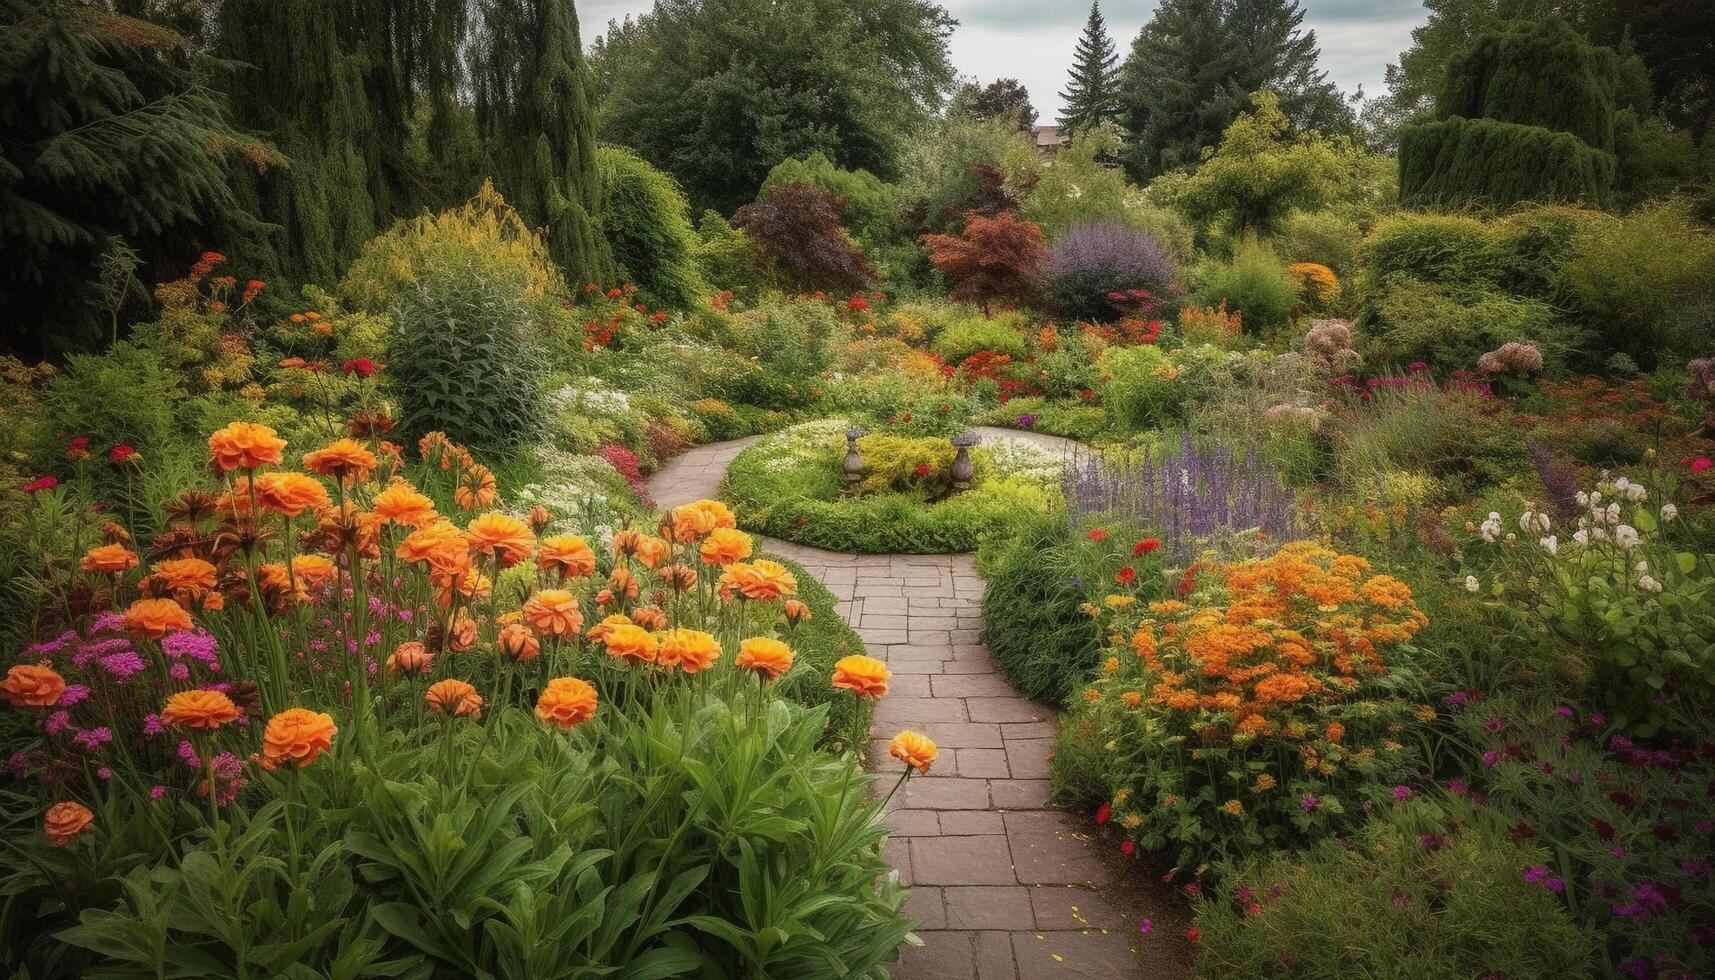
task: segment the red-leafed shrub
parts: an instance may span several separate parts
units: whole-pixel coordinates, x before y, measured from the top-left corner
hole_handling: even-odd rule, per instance
[[[935,268],[955,283],[955,294],[981,303],[986,313],[991,303],[998,299],[1024,300],[1033,295],[1038,287],[1038,270],[1046,252],[1041,231],[1034,223],[1019,220],[1007,213],[987,218],[974,213],[968,216],[962,236],[931,234],[922,236]]]
[[[599,455],[610,464],[637,494],[647,500],[645,480],[641,473],[639,459],[629,448],[617,443],[609,443],[600,448]]]
[[[800,182],[769,188],[761,199],[738,210],[733,223],[746,231],[765,270],[787,288],[805,292],[817,290],[852,292],[864,289],[875,275],[861,251],[842,228],[840,219],[845,203],[810,185]]]

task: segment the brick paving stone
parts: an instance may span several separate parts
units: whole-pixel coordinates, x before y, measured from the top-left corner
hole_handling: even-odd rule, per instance
[[[759,550],[795,560],[839,599],[836,612],[858,632],[870,654],[885,661],[894,675],[889,695],[878,703],[868,749],[878,794],[889,791],[901,770],[887,754],[888,742],[901,727],[915,729],[937,742],[942,755],[928,776],[910,778],[894,797],[884,818],[891,831],[882,854],[911,892],[906,907],[922,946],[905,946],[890,971],[895,980],[1017,980],[1185,976],[1191,957],[1187,946],[1158,936],[1153,944],[1140,943],[1102,892],[1108,873],[1073,819],[1049,807],[1048,766],[1058,729],[1055,709],[1020,698],[998,670],[980,635],[983,583],[967,555],[849,555],[763,538]],[[698,447],[668,462],[648,482],[650,497],[665,507],[715,495],[727,466],[754,438]],[[1078,444],[1042,433],[977,428],[985,440],[1020,439],[1070,458]],[[1161,920],[1184,918],[1180,909],[1158,911]]]

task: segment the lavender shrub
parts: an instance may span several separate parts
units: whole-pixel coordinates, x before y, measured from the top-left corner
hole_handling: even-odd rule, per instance
[[[1209,538],[1226,533],[1257,531],[1276,543],[1297,537],[1296,495],[1281,483],[1274,469],[1251,452],[1241,457],[1231,449],[1217,444],[1199,449],[1188,432],[1182,435],[1177,448],[1158,461],[1146,453],[1141,460],[1116,463],[1084,455],[1068,464],[1062,485],[1069,515],[1075,526],[1094,514],[1105,520],[1128,520],[1156,529],[1166,549],[1179,561],[1189,560]]]
[[[1108,294],[1144,290],[1161,302],[1169,301],[1178,291],[1176,265],[1169,251],[1150,234],[1110,220],[1072,227],[1053,244],[1042,267],[1046,297],[1063,315],[1080,320],[1112,320],[1118,312]]]

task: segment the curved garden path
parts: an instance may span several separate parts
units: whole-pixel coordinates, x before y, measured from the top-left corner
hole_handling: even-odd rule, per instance
[[[939,745],[942,756],[927,776],[910,780],[890,809],[887,857],[912,891],[906,911],[917,923],[923,947],[905,949],[893,973],[896,980],[1034,980],[1052,978],[1180,977],[1188,974],[1191,954],[1182,938],[1189,918],[1176,898],[1138,893],[1140,875],[1120,873],[1093,851],[1087,825],[1048,804],[1048,766],[1056,732],[1056,709],[1020,697],[996,668],[978,633],[983,584],[969,555],[852,555],[762,537],[764,550],[795,560],[839,598],[838,611],[893,674],[890,694],[877,704],[869,756],[879,767],[893,772],[885,741],[902,727],[920,730]],[[668,507],[715,495],[728,464],[756,438],[700,446],[670,461],[647,482],[656,504]],[[986,439],[1021,438],[1064,454],[1076,452],[1078,443],[1043,434],[987,427],[976,429]],[[1153,934],[1140,936],[1138,923],[1143,916],[1153,919]]]

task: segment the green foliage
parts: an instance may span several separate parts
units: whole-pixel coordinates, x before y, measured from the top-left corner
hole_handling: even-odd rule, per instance
[[[976,563],[986,582],[982,608],[982,641],[988,646],[997,666],[1024,696],[1049,703],[1062,704],[1095,671],[1102,639],[1098,621],[1081,608],[1087,597],[1076,576],[1089,573],[1076,559],[1083,549],[1069,534],[1063,514],[1024,518],[981,544]],[[1106,577],[1097,573],[1093,587],[1102,587]]]
[[[1086,25],[1076,44],[1066,90],[1060,93],[1065,105],[1063,113],[1059,118],[1060,127],[1070,137],[1116,124],[1120,113],[1120,102],[1116,69],[1118,58],[1097,1],[1092,3]]]
[[[1253,335],[1265,335],[1286,325],[1290,320],[1298,300],[1299,286],[1288,270],[1287,265],[1270,247],[1248,240],[1238,246],[1231,261],[1207,260],[1195,270],[1199,284],[1192,292],[1191,299],[1196,305],[1213,307],[1225,303],[1228,310],[1242,313],[1245,333]]]
[[[1540,301],[1482,288],[1455,291],[1406,276],[1390,278],[1374,302],[1375,319],[1369,328],[1370,354],[1373,360],[1386,360],[1402,365],[1421,360],[1440,370],[1472,370],[1481,355],[1511,341],[1532,341],[1542,349],[1547,363],[1563,362],[1568,350],[1564,329],[1549,306]]]
[[[843,204],[841,211],[841,224],[863,247],[867,254],[899,239],[892,222],[897,203],[894,188],[865,169],[847,170],[837,166],[823,153],[815,152],[805,157],[783,160],[769,171],[758,192],[758,200],[771,189],[801,183],[817,188]]]
[[[1123,218],[1129,190],[1123,171],[1109,162],[1120,147],[1120,141],[1111,129],[1099,128],[1079,133],[1055,153],[1052,166],[1045,168],[1024,202],[1023,215],[1039,226],[1050,243],[1068,229],[1100,220]]]
[[[1569,134],[1512,123],[1456,117],[1413,124],[1402,130],[1400,148],[1400,191],[1403,204],[1453,206],[1468,203],[1502,207],[1525,201],[1583,202],[1600,205],[1609,199],[1617,164],[1612,154],[1589,146]]]
[[[1260,92],[1253,98],[1251,112],[1240,113],[1226,129],[1217,148],[1207,156],[1180,190],[1180,205],[1193,216],[1207,221],[1221,216],[1232,233],[1273,234],[1291,212],[1315,210],[1331,200],[1343,173],[1355,171],[1354,160],[1362,154],[1348,139],[1330,140],[1315,132],[1294,134],[1277,96],[1270,92]]]
[[[1016,124],[1017,128],[1026,133],[1031,132],[1036,125],[1037,115],[1026,89],[1016,78],[1000,78],[984,87],[973,79],[961,83],[949,100],[946,110],[946,117],[979,120],[1001,118]]]
[[[1611,49],[1595,49],[1560,17],[1547,17],[1506,30],[1483,34],[1448,63],[1444,83],[1434,109],[1439,118],[1487,119],[1570,134],[1592,149],[1612,152],[1618,64]]]
[[[429,254],[393,310],[394,330],[389,356],[389,378],[400,399],[401,425],[412,438],[437,429],[471,448],[503,449],[528,443],[542,432],[544,381],[525,280],[519,269],[461,249]]]
[[[599,88],[602,138],[631,147],[675,176],[696,206],[728,212],[753,199],[771,168],[784,160],[821,151],[840,167],[868,170],[886,179],[898,172],[902,135],[925,118],[953,85],[946,44],[952,21],[941,7],[913,0],[815,0],[783,7],[768,0],[733,0],[727,3],[663,5],[629,22],[616,22],[591,51]]]
[[[943,231],[958,227],[967,212],[990,214],[1016,206],[1040,177],[1044,167],[1030,137],[1005,120],[951,118],[931,124],[915,134],[905,147],[898,188],[909,222],[929,231]]]
[[[855,494],[893,493],[919,491],[938,496],[950,488],[949,469],[954,459],[955,449],[947,438],[901,436],[882,433],[868,435],[858,440],[857,446],[864,463],[863,476],[851,490]]]
[[[931,348],[951,363],[956,363],[979,351],[990,351],[1019,359],[1025,356],[1025,344],[1023,332],[1029,325],[1028,317],[1021,313],[1003,313],[993,317],[969,316],[953,321],[936,334]]]
[[[734,228],[723,216],[712,210],[706,210],[698,222],[695,255],[700,270],[715,288],[733,291],[740,299],[753,300],[764,285],[748,236],[743,230]]]
[[[1284,854],[1222,870],[1222,880],[1241,883],[1203,896],[1196,903],[1196,924],[1201,936],[1198,975],[1214,977],[1320,977],[1356,973],[1428,980],[1451,975],[1589,976],[1594,945],[1588,928],[1573,921],[1551,890],[1521,877],[1521,869],[1552,864],[1555,858],[1538,843],[1513,840],[1490,819],[1466,826],[1459,817],[1482,815],[1456,801],[1428,800],[1385,809],[1348,841],[1324,841],[1300,855]]]
[[[1153,344],[1109,349],[1098,363],[1102,382],[1100,390],[1104,404],[1117,425],[1132,431],[1141,431],[1166,426],[1182,420],[1188,406],[1189,386],[1177,382],[1177,371],[1167,354]]]
[[[1310,262],[1327,266],[1344,279],[1354,272],[1359,245],[1363,238],[1363,231],[1357,221],[1330,210],[1294,212],[1284,220],[1274,242],[1282,257],[1291,262]]]
[[[57,443],[63,437],[90,436],[112,444],[127,443],[148,457],[164,455],[185,445],[176,414],[188,396],[181,377],[167,367],[155,350],[124,340],[98,355],[72,355],[63,371],[52,377],[44,398],[46,420],[55,432],[42,434]]]
[[[638,285],[647,296],[667,306],[686,308],[703,299],[707,289],[696,263],[699,240],[689,221],[688,203],[671,178],[627,150],[605,146],[597,149],[597,166],[602,186],[603,206],[600,214],[600,229],[614,257],[616,277]]]
[[[1683,204],[1669,202],[1639,210],[1624,218],[1606,218],[1579,229],[1558,276],[1573,304],[1601,337],[1603,350],[1624,352],[1646,367],[1668,361],[1671,355],[1692,356],[1706,352],[1715,335],[1715,234],[1691,220]]]

